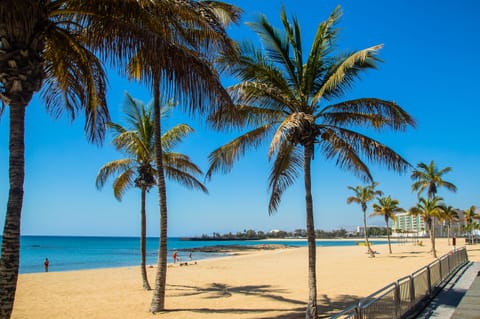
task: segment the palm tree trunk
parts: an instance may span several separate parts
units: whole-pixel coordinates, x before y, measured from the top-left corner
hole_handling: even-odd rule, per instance
[[[313,144],[304,146],[304,178],[306,198],[306,222],[308,246],[308,274],[309,296],[306,314],[306,319],[317,319],[317,295],[316,272],[316,246],[314,226],[313,207],[313,201],[311,191],[311,162],[313,150]]]
[[[385,218],[386,224],[387,235],[389,248],[389,253],[392,254],[391,243],[390,239],[390,235],[388,221],[388,217]]]
[[[375,255],[372,249],[371,248],[368,238],[367,230],[366,215],[366,208],[364,207],[362,207],[363,214],[364,232],[365,241],[367,246],[368,253],[369,253],[371,257],[375,257]]]
[[[1,257],[0,260],[0,319],[6,319],[10,318],[13,308],[18,276],[20,252],[20,236],[21,214],[23,202],[25,166],[24,158],[25,148],[24,142],[25,118],[25,113],[26,105],[21,103],[10,103],[10,129],[9,152],[9,193],[3,233]]]
[[[158,75],[154,77],[153,83],[154,91],[154,113],[155,137],[154,141],[155,149],[155,157],[157,169],[157,180],[159,193],[160,215],[160,238],[158,258],[158,268],[156,277],[155,288],[151,304],[150,311],[154,313],[165,310],[165,295],[166,285],[167,263],[167,208],[166,187],[165,180],[162,157],[161,138],[160,104],[159,87],[160,79]]]
[[[448,246],[450,246],[451,230],[451,224],[452,223],[448,222],[447,227],[447,238]]]
[[[141,192],[141,236],[140,240],[141,256],[141,270],[143,285],[144,290],[151,290],[150,283],[149,285],[146,269],[146,211],[145,207],[146,197],[146,191],[145,187],[142,187]]]
[[[434,217],[432,217],[432,219],[429,223],[430,233],[430,237],[432,249],[432,253],[434,258],[437,258],[435,243],[435,238],[434,221]]]

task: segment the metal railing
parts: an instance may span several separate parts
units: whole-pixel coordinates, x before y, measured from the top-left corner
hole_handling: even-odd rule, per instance
[[[450,252],[424,267],[407,276],[403,277],[368,296],[362,299],[357,303],[330,317],[332,319],[393,319],[406,318],[436,294],[457,270],[463,266],[468,262],[468,258],[466,248],[462,247],[454,252]]]

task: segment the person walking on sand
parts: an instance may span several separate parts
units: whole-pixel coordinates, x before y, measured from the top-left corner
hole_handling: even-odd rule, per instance
[[[173,260],[174,264],[176,263],[177,259],[177,251],[174,251],[172,255]]]
[[[48,272],[49,262],[48,258],[46,258],[44,262],[44,266],[45,272]]]

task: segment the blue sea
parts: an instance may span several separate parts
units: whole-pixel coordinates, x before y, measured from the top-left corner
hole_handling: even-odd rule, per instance
[[[49,259],[49,271],[62,271],[103,268],[135,266],[140,264],[140,243],[139,238],[131,237],[80,237],[58,236],[21,236],[20,273],[32,273],[44,271],[43,264],[45,257]],[[171,254],[174,250],[217,245],[245,245],[268,244],[283,244],[293,246],[307,246],[306,240],[296,241],[281,240],[275,241],[270,240],[266,241],[259,240],[251,241],[190,241],[177,238],[168,238],[168,262],[172,262]],[[156,265],[159,243],[159,238],[147,238],[147,264]],[[344,241],[317,241],[318,246],[346,246],[355,245],[358,240]],[[196,260],[225,256],[225,253],[208,253],[194,252],[192,258]],[[180,260],[188,261],[188,252],[178,252]]]

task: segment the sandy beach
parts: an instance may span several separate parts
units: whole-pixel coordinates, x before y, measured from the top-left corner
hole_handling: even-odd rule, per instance
[[[152,292],[142,290],[139,267],[28,274],[20,274],[12,318],[81,319],[140,318],[209,318],[275,318],[279,319],[302,318],[308,294],[307,279],[307,247],[247,252],[233,256],[199,261],[189,266],[170,265],[167,274],[167,292],[166,305],[169,311],[153,315],[148,312]],[[388,245],[373,245],[377,253],[376,258],[369,258],[363,246],[343,247],[317,247],[318,300],[322,315],[331,314],[349,305],[357,299],[364,297],[401,277],[409,274],[433,261],[428,239],[423,239],[424,247],[408,243],[393,245],[393,255],[388,254]],[[480,261],[480,245],[467,246],[470,261]],[[438,255],[442,256],[450,250],[446,239],[438,239],[437,243]],[[148,269],[149,279],[153,287],[156,268]],[[464,246],[464,239],[457,239],[458,247]]]

